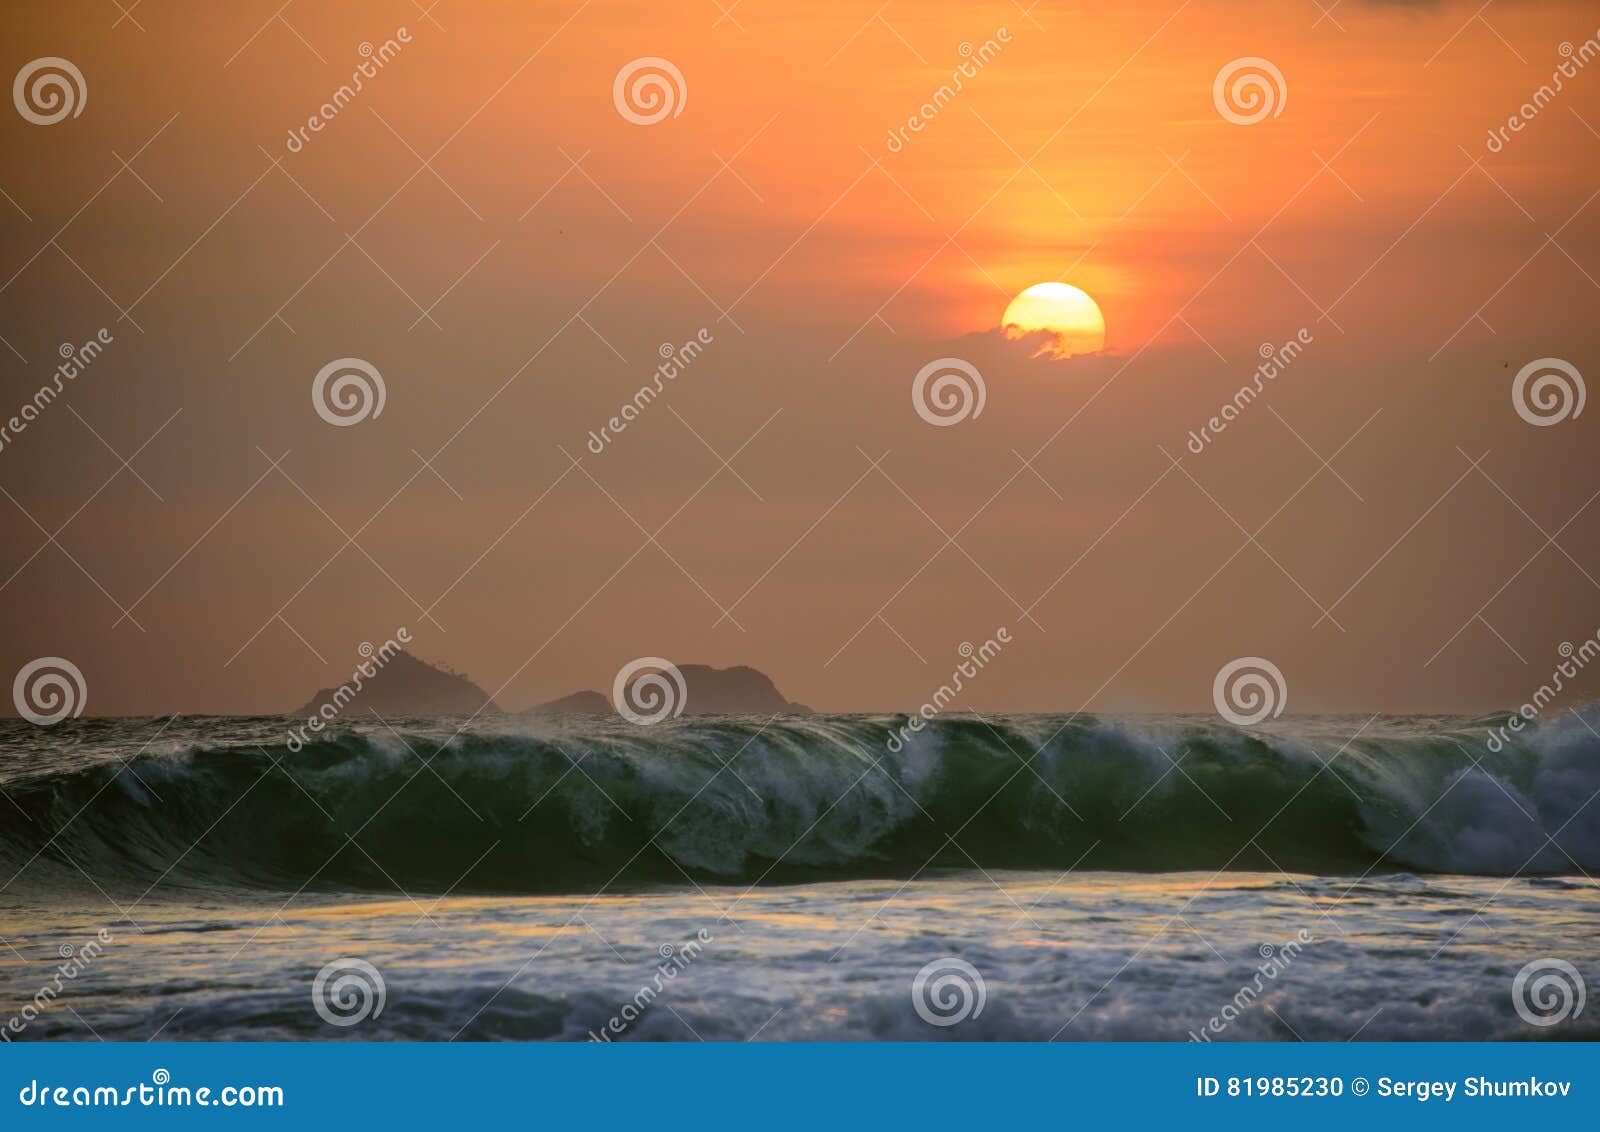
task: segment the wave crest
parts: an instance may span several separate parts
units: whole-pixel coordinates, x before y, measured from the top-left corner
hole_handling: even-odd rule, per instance
[[[894,752],[886,744],[906,717],[692,718],[641,730],[609,719],[475,726],[455,735],[438,721],[410,721],[398,735],[364,728],[333,733],[295,753],[281,743],[281,724],[260,722],[261,743],[230,725],[227,742],[134,757],[102,752],[99,761],[6,776],[6,790],[34,820],[0,829],[0,857],[29,884],[44,876],[38,861],[137,884],[299,887],[424,891],[560,892],[694,877],[744,882],[907,875],[938,868],[1185,870],[1226,868],[1347,875],[1377,869],[1494,875],[1600,870],[1600,808],[1583,804],[1600,788],[1600,743],[1579,718],[1545,724],[1497,752],[1486,747],[1482,724],[1464,720],[1379,722],[1301,718],[1244,731],[1199,718],[975,717],[945,715]]]

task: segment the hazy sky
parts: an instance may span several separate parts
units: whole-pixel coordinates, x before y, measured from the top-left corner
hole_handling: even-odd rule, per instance
[[[1213,675],[1237,656],[1269,657],[1286,675],[1289,710],[1471,711],[1522,703],[1600,622],[1599,408],[1541,427],[1518,415],[1513,379],[1538,358],[1600,374],[1600,60],[1587,62],[1600,19],[1586,3],[1320,3],[916,4],[377,2],[144,3],[25,6],[7,14],[5,75],[58,56],[80,72],[79,115],[36,126],[12,103],[0,117],[0,422],[52,382],[61,349],[106,333],[104,352],[0,449],[0,655],[6,680],[35,657],[68,657],[85,673],[89,713],[288,710],[349,673],[361,645],[410,629],[419,655],[464,669],[509,708],[609,683],[633,657],[762,668],[789,698],[832,710],[913,709],[951,675],[961,643],[1012,635],[961,703],[981,710],[1210,710]],[[1090,292],[1109,325],[1105,354],[1052,361],[996,332],[1001,310],[1025,286],[1055,278]],[[951,356],[977,369],[986,391],[982,415],[937,428],[914,411],[911,384],[922,366]],[[386,390],[381,415],[336,428],[313,405],[317,372],[346,356],[370,362]],[[703,332],[704,352],[597,456],[586,443],[653,375],[660,348]],[[1300,336],[1305,350],[1199,455],[1187,442],[1254,374],[1261,348]],[[1266,60],[1270,112],[1252,125],[1224,116],[1213,82],[1238,59]],[[670,112],[661,120],[614,94],[616,76],[639,58],[670,61]],[[323,108],[363,61],[363,42],[387,60],[331,115]],[[1565,58],[1562,91],[1523,112]]]

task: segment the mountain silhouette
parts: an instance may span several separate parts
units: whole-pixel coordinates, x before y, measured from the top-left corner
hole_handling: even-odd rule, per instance
[[[307,717],[322,713],[325,705],[333,704],[341,717],[352,718],[376,713],[386,718],[396,716],[466,715],[477,713],[499,713],[501,709],[493,703],[489,695],[465,676],[421,661],[407,651],[401,649],[386,660],[371,677],[363,677],[358,690],[354,680],[338,688],[324,688],[293,714]]]
[[[573,693],[564,697],[532,706],[524,710],[523,714],[611,714],[613,710],[609,700],[602,694],[596,691],[586,690]]]
[[[737,666],[723,669],[691,664],[679,666],[687,687],[687,692],[684,714],[749,714],[768,713],[811,714],[810,707],[785,700],[769,676],[750,666]]]
[[[404,649],[394,654],[357,688],[354,680],[340,687],[324,688],[293,714],[307,717],[323,713],[324,705],[334,705],[338,715],[348,718],[377,714],[383,718],[498,713],[502,711],[484,690],[463,675],[420,660]],[[753,667],[741,666],[720,669],[705,665],[679,665],[687,691],[683,714],[812,714],[809,707],[786,700],[768,676]],[[609,697],[599,691],[585,690],[523,709],[521,715],[574,714],[609,715],[615,712]]]

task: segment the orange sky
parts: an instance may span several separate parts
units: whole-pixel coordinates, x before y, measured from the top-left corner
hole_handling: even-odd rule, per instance
[[[638,655],[762,667],[791,698],[838,711],[912,707],[948,676],[960,645],[1008,624],[1016,640],[965,705],[999,710],[1206,709],[1217,667],[1237,655],[1271,655],[1290,678],[1291,710],[1471,710],[1522,702],[1572,642],[1600,628],[1592,414],[1536,429],[1512,411],[1511,378],[1540,356],[1595,373],[1600,68],[1590,64],[1497,152],[1485,142],[1600,24],[1589,4],[1339,3],[1321,20],[1318,3],[863,4],[387,3],[204,5],[152,3],[14,13],[4,59],[11,75],[39,56],[70,58],[88,83],[82,115],[39,127],[6,108],[0,185],[0,384],[8,415],[51,377],[59,346],[108,330],[115,340],[61,401],[0,450],[5,671],[43,654],[78,658],[95,712],[287,709],[349,671],[358,644],[409,625],[422,655],[462,667],[511,707],[608,682]],[[989,333],[1015,292],[1056,278],[1094,295],[1110,327],[1105,356],[1036,361]],[[335,429],[311,411],[312,376],[345,355],[368,359],[388,387],[382,417]],[[912,376],[945,355],[973,363],[988,388],[982,417],[934,429],[911,410]],[[1265,397],[1201,455],[1183,446],[1255,370],[1258,347],[1306,332],[1312,345]],[[661,345],[704,329],[713,341],[661,400],[599,456],[584,441],[650,378]],[[1239,57],[1268,58],[1282,75],[1281,114],[1249,126],[1225,121],[1212,98],[1217,72]],[[681,113],[650,126],[628,122],[612,99],[618,69],[644,56],[667,58],[682,74]],[[284,145],[363,59],[405,26],[410,41],[297,153]],[[987,41],[1000,45],[920,132],[886,142]]]

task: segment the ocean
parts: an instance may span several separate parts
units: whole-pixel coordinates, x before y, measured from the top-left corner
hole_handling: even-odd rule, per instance
[[[1583,999],[1600,961],[1600,708],[1562,711],[1498,740],[1505,717],[1290,717],[1245,729],[1200,716],[943,715],[899,743],[904,716],[687,717],[647,727],[595,716],[340,721],[302,745],[283,718],[80,719],[47,727],[0,722],[0,1039],[287,1039],[338,1040],[1330,1040],[1595,1038],[1600,1030]]]

